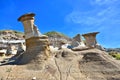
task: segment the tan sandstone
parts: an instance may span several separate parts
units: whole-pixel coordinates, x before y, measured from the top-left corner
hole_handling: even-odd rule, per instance
[[[50,51],[48,37],[44,35],[41,35],[37,27],[38,26],[35,26],[34,22],[34,18],[35,14],[34,13],[31,13],[23,15],[17,20],[20,21],[23,23],[25,32],[26,49],[26,51],[23,55],[22,60],[21,58],[20,64],[21,64],[32,63],[30,62],[38,64],[47,59],[50,55]]]
[[[92,32],[94,33],[89,33],[81,35],[84,37],[86,42],[86,46],[90,48],[95,48],[97,43],[96,36],[99,32]]]

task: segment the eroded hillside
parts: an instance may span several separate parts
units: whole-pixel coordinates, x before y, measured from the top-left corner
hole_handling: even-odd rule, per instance
[[[0,40],[19,40],[24,39],[24,37],[23,39],[24,33],[12,30],[1,30],[0,33]]]
[[[82,51],[72,52],[74,51],[69,50],[65,49],[67,50],[60,50],[56,52],[53,52],[53,56],[52,56],[47,60],[43,62],[45,63],[38,64],[36,63],[39,63],[39,59],[37,62],[36,60],[33,62],[26,65],[7,65],[1,66],[0,71],[3,73],[0,73],[0,78],[3,80],[31,80],[34,76],[36,79],[37,80],[119,80],[120,78],[120,62],[116,61],[117,60],[112,59],[112,57],[107,54],[103,51],[101,51],[97,49],[93,49]]]

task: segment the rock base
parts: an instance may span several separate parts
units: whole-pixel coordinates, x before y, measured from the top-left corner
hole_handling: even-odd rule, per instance
[[[27,39],[26,40],[26,48],[27,46],[26,51],[23,55],[19,63],[20,64],[25,64],[32,63],[39,64],[45,60],[50,56],[50,50],[49,46],[48,37],[46,36],[42,36],[38,37],[34,37]]]

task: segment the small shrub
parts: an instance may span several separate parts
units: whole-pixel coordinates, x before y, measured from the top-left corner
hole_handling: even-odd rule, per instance
[[[115,54],[115,58],[118,60],[120,60],[120,54]]]
[[[115,59],[120,60],[120,53],[114,52],[110,52],[109,55],[110,55],[115,58]]]

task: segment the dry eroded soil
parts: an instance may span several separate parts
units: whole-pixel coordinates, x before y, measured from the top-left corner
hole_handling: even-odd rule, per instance
[[[8,65],[0,66],[0,80],[32,80],[33,77],[36,77],[36,80],[120,80],[120,62],[116,60],[115,60],[104,52],[96,49],[92,49],[90,50],[89,50],[73,52],[69,50],[62,50],[55,52],[55,55],[51,57],[43,63],[39,64],[37,64],[37,62],[30,63],[26,65]]]

